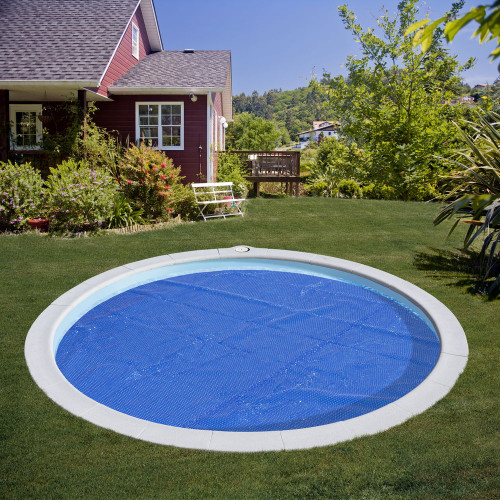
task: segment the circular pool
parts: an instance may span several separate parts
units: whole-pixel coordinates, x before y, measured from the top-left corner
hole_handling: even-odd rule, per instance
[[[465,335],[454,315],[434,298],[413,285],[378,270],[347,261],[319,255],[238,246],[234,248],[172,254],[121,266],[79,285],[56,300],[35,322],[26,338],[26,356],[33,378],[52,399],[73,413],[96,424],[138,438],[165,444],[213,450],[248,451],[301,448],[330,444],[387,429],[428,408],[448,392],[465,365],[468,353]]]

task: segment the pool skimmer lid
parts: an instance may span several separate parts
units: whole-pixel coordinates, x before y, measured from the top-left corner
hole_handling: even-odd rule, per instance
[[[97,425],[140,439],[166,445],[209,450],[242,452],[308,448],[329,445],[389,429],[426,410],[449,392],[467,363],[468,345],[458,320],[442,303],[416,286],[388,273],[350,261],[309,253],[238,246],[234,247],[170,254],[127,264],[89,279],[56,299],[37,319],[28,332],[24,353],[32,377],[47,395],[66,410]]]

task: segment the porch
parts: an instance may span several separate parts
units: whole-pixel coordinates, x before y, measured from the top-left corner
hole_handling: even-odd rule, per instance
[[[20,91],[14,86],[10,89],[0,89],[0,161],[30,162],[33,166],[45,172],[56,162],[65,158],[61,155],[42,149],[43,130],[53,131],[54,123],[59,120],[68,120],[64,115],[53,117],[54,107],[75,99],[78,109],[78,115],[83,125],[84,137],[86,132],[87,103],[91,101],[105,101],[110,100],[90,90],[65,86],[52,86],[48,92],[41,90],[41,87],[25,85]]]
[[[300,151],[233,151],[245,163],[247,172],[245,177],[248,181],[253,183],[255,195],[259,197],[260,185],[261,182],[270,182],[285,183],[285,190],[287,194],[292,195],[299,196],[299,185],[301,181],[300,174]]]

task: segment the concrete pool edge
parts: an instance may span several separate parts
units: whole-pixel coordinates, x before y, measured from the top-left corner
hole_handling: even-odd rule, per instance
[[[395,276],[365,265],[332,257],[301,252],[247,247],[248,251],[240,252],[234,247],[169,254],[123,265],[89,279],[57,298],[37,319],[29,330],[25,345],[25,355],[30,373],[41,389],[53,400],[68,411],[97,425],[132,437],[160,444],[207,450],[244,452],[300,449],[334,444],[365,435],[377,433],[402,423],[413,416],[421,413],[441,399],[450,391],[467,363],[468,347],[463,329],[451,311],[427,292]],[[128,276],[157,268],[187,262],[227,258],[245,258],[293,261],[322,266],[347,272],[366,278],[389,288],[402,295],[419,307],[431,320],[441,340],[441,352],[438,362],[427,378],[413,390],[398,400],[370,413],[348,420],[320,426],[295,430],[258,432],[232,432],[188,429],[169,426],[146,421],[115,411],[94,401],[81,393],[67,381],[56,365],[53,350],[53,339],[58,326],[74,307],[97,291]]]

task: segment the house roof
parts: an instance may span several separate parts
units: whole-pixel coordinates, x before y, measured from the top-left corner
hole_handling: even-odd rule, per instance
[[[331,124],[321,127],[310,129],[306,131],[300,132],[298,132],[298,135],[300,135],[313,132],[320,132],[324,130],[338,130],[340,125],[340,122],[336,121],[338,122],[327,122]],[[325,123],[323,122],[318,122],[321,123]]]
[[[222,96],[224,115],[228,121],[232,120],[231,56],[231,52],[227,50],[192,50],[188,51],[165,51],[149,54],[109,87],[109,91],[113,94],[164,93],[198,93],[221,92]]]
[[[322,120],[320,121],[313,121],[313,129],[317,129],[319,127],[323,124],[325,123],[328,124],[333,124],[333,122],[326,120]]]
[[[230,67],[230,50],[197,50],[192,52],[178,51],[166,51],[150,54],[141,60],[110,87],[110,91],[116,93],[121,90],[132,89],[156,90],[184,89],[188,90],[203,89],[209,91],[224,91]]]
[[[86,86],[98,85],[132,17],[139,5],[143,8],[148,34],[153,47],[162,48],[153,7],[152,0],[45,0],[41,1],[25,0],[0,0],[0,17],[7,29],[0,30],[0,81],[5,82],[41,81],[48,82],[80,82]]]

